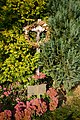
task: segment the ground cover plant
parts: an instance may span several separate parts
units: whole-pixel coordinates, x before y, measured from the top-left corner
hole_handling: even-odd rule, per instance
[[[64,106],[59,106],[58,108],[53,111],[48,111],[45,113],[43,114],[45,115],[38,117],[40,116],[36,117],[36,120],[79,120],[80,118],[80,95],[78,91],[80,89],[80,85],[79,87],[76,88],[78,89],[73,90],[75,91],[71,90],[72,94],[68,95],[66,104],[62,105]]]
[[[27,97],[27,93],[26,89],[21,89],[20,84],[18,83],[14,84],[16,85],[12,85],[8,88],[2,88],[2,86],[0,86],[0,119],[3,120],[5,119],[10,120],[30,120],[34,118],[36,119],[37,116],[42,116],[45,112],[50,110],[51,111],[55,110],[58,105],[57,91],[53,88],[49,88],[46,93],[45,96],[44,96],[40,98],[35,97],[35,96],[28,98]]]

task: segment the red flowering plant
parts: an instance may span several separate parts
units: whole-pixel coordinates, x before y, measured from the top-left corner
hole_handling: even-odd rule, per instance
[[[0,86],[0,111],[6,110],[8,107],[8,109],[13,110],[14,106],[19,102],[22,101],[26,101],[27,99],[26,95],[27,97],[27,88],[24,88],[24,86],[18,82],[14,82],[16,83],[11,83],[7,85],[3,86],[5,85]]]
[[[23,103],[25,102],[18,102],[18,104],[14,107],[15,109],[15,120],[23,120],[21,119],[27,120],[31,120],[32,117],[40,116],[44,114],[47,110],[47,105],[45,101],[43,100],[45,99],[39,98],[41,99],[37,98],[34,98],[36,99],[32,99],[31,101],[26,101],[26,104]]]
[[[7,87],[0,86],[0,112],[8,108],[10,107],[8,106],[10,106],[11,108],[12,110],[12,108],[13,107],[9,105],[12,103],[10,102],[14,102],[13,101],[10,96],[11,92],[11,91],[6,88]]]
[[[49,110],[52,111],[56,109],[58,105],[58,103],[57,92],[54,88],[50,87],[52,88],[49,88],[49,90],[47,90],[46,94],[49,99],[49,104],[48,102],[49,106]]]
[[[0,115],[0,120],[13,120],[11,119],[12,117],[12,112],[9,110],[4,110],[4,112],[1,112]]]
[[[32,77],[32,81],[34,81],[34,84],[33,85],[37,84],[41,84],[44,83],[45,81],[46,76],[47,75],[41,72],[38,73],[40,74],[34,74]],[[43,82],[43,81],[44,81],[44,82]]]
[[[32,111],[34,111],[35,116],[36,115],[40,115],[39,116],[46,112],[47,110],[47,105],[43,98],[34,98],[36,99],[32,99],[30,102],[30,106],[29,106]]]
[[[36,116],[41,116],[48,110],[52,111],[55,110],[58,104],[57,91],[53,88],[49,88],[46,93],[46,95],[48,99],[45,99],[45,95],[41,97],[44,97],[42,98],[35,98],[28,100],[25,102],[20,102],[19,98],[18,100],[17,98],[17,103],[12,110],[11,112],[11,110],[7,110],[7,109],[2,111],[2,113],[0,110],[0,120],[5,120],[3,119],[10,120],[14,119],[17,120],[31,120],[32,118],[36,118]],[[6,88],[5,87],[4,91],[8,90]]]
[[[26,104],[25,106],[24,102],[18,102],[18,104],[14,107],[15,111],[15,120],[22,120],[23,119],[25,114],[24,115],[24,111],[26,108]]]
[[[58,94],[57,94],[57,91],[52,87],[47,90],[47,92],[44,95],[42,95],[42,98],[35,98],[35,96],[33,96],[33,98],[31,97],[29,98],[30,102],[27,103],[27,106],[29,106],[29,107],[32,111],[35,111],[35,113],[36,115],[42,115],[42,112],[41,112],[42,110],[41,110],[42,109],[41,106],[44,106],[43,108],[45,108],[45,111],[43,113],[45,113],[48,110],[52,111],[55,110],[57,107],[58,106]],[[45,101],[45,102],[42,102],[42,101]],[[42,104],[45,103],[45,105]],[[39,112],[39,110],[41,111]],[[38,114],[37,111],[38,111]],[[36,109],[36,108],[38,108]],[[39,108],[39,109],[38,109]],[[41,112],[41,113],[40,113]]]
[[[31,77],[35,79],[35,80],[42,79],[46,78],[46,75],[44,73],[40,72],[39,75],[36,74]]]

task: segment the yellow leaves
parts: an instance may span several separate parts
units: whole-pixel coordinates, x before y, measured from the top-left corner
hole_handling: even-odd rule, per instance
[[[3,31],[2,30],[2,34],[6,36],[7,38],[9,36],[9,32],[8,34],[7,30]]]
[[[0,50],[2,50],[4,45],[4,44],[3,40],[2,43],[0,40]]]
[[[39,55],[36,53],[35,55],[31,55],[35,52],[34,48],[32,53],[32,46],[25,40],[24,35],[22,32],[22,27],[26,20],[28,24],[29,24],[35,21],[36,18],[38,18],[38,16],[42,10],[43,8],[44,10],[43,5],[45,0],[6,0],[6,5],[2,7],[3,15],[2,13],[1,19],[5,19],[3,21],[4,23],[2,25],[4,31],[1,31],[2,36],[1,40],[2,39],[0,43],[0,47],[2,54],[1,58],[3,62],[3,65],[1,62],[0,66],[2,67],[1,69],[2,71],[1,76],[3,76],[4,77],[0,77],[0,81],[4,82],[5,81],[12,81],[10,80],[14,79],[13,82],[16,78],[18,81],[22,81],[21,80],[25,82],[27,80],[28,76],[28,75],[32,75],[33,72],[36,66],[36,64],[39,59]],[[5,56],[5,57],[3,55],[3,51]],[[4,60],[3,57],[5,58]]]
[[[7,38],[10,37],[11,37],[11,38],[15,36],[14,33],[14,31],[12,30],[8,30],[4,29],[6,30],[2,31],[2,34],[6,36]]]
[[[8,8],[7,6],[3,6],[2,8],[5,12],[6,10],[7,12]]]

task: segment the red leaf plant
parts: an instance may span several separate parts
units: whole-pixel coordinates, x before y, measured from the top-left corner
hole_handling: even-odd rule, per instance
[[[50,99],[49,106],[49,110],[51,111],[55,110],[58,105],[58,104],[57,91],[53,88],[49,88],[49,89],[46,94],[48,95]]]
[[[20,102],[18,99],[18,102],[14,108],[14,113],[12,110],[12,112],[9,110],[5,110],[2,112],[1,110],[0,115],[0,120],[5,120],[3,119],[8,120],[13,120],[11,119],[13,115],[15,119],[16,120],[32,120],[30,119],[34,116],[40,116],[44,114],[48,109],[48,105],[49,106],[49,110],[53,111],[54,110],[55,110],[58,104],[57,92],[56,91],[54,88],[49,88],[46,93],[49,98],[49,101],[45,101],[45,99],[41,98],[35,98],[29,101],[26,101],[26,105],[24,102]]]
[[[45,99],[40,98],[42,99],[36,98],[34,99],[30,100],[32,101],[28,101],[27,100],[26,105],[22,102],[19,102],[15,107],[15,120],[23,120],[21,119],[27,120],[31,120],[31,117],[34,115],[39,115],[39,116],[46,112],[47,110],[47,105],[45,101],[43,100]]]
[[[39,71],[39,75],[36,74],[31,77],[35,79],[35,80],[42,79],[46,78],[46,75],[44,73],[40,72]]]
[[[32,112],[30,108],[26,109],[25,109],[24,113],[25,112],[24,120],[31,120]]]
[[[55,110],[58,105],[58,101],[57,97],[53,97],[53,100],[52,98],[49,104],[49,110],[51,111]]]
[[[24,102],[18,102],[18,104],[14,107],[15,111],[15,120],[19,120],[23,119],[23,118],[25,114],[24,115],[24,111],[26,108],[26,104],[25,106]]]
[[[1,112],[0,115],[0,120],[11,120],[12,114],[10,110],[4,110],[4,112]]]
[[[39,99],[40,98],[34,98],[36,99],[32,99],[30,102],[30,108],[35,111],[36,115],[41,115],[47,111],[47,105],[43,98]]]
[[[57,95],[57,91],[53,88],[51,86],[51,89],[50,87],[48,91],[47,89],[47,94],[51,99],[54,95],[55,98]]]

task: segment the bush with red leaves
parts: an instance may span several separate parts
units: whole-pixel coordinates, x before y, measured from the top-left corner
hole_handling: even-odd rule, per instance
[[[35,116],[40,116],[42,115],[48,110],[52,111],[55,110],[58,104],[57,92],[56,91],[54,88],[49,88],[49,90],[47,90],[46,94],[49,99],[48,101],[42,98],[35,98],[29,101],[26,101],[26,104],[23,102],[18,101],[18,102],[14,108],[15,109],[11,112],[10,110],[5,110],[2,112],[1,110],[0,115],[0,120],[13,120],[11,119],[18,120],[32,120],[30,119],[34,116],[37,117]]]
[[[49,110],[51,111],[55,110],[58,105],[58,104],[57,91],[53,88],[49,88],[49,89],[46,94],[48,95],[50,99],[49,106]]]
[[[35,79],[35,80],[42,79],[46,78],[46,75],[44,73],[40,72],[39,75],[36,74],[31,77]]]

